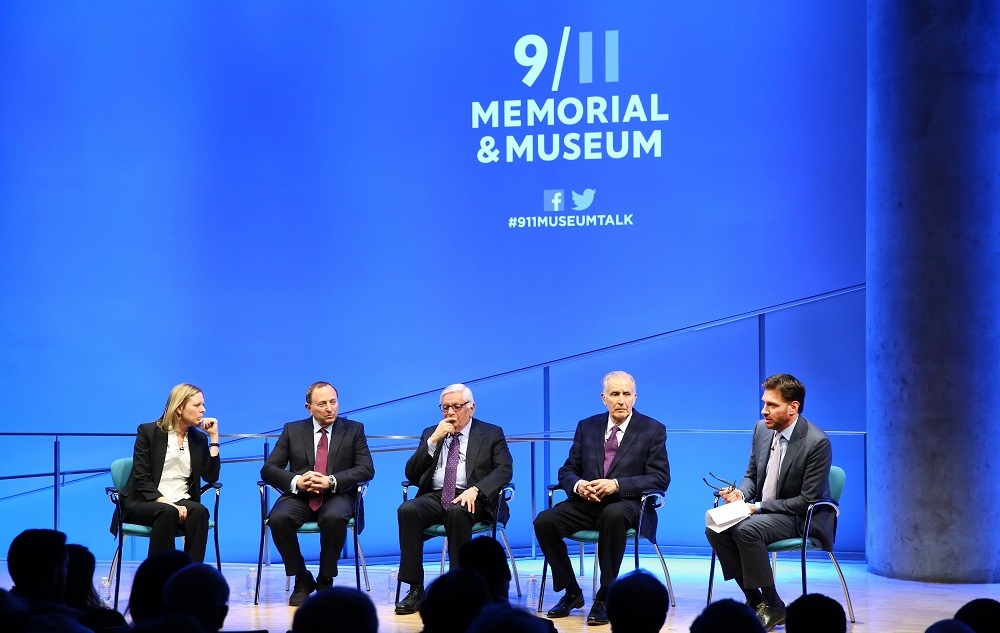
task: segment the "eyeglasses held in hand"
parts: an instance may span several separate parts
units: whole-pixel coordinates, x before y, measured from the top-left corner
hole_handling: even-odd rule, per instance
[[[708,474],[714,479],[726,485],[721,487],[715,485],[709,482],[706,478],[702,477],[703,482],[711,488],[716,491],[717,495],[726,489],[735,490],[736,488],[736,483],[728,481],[715,475],[711,472]]]

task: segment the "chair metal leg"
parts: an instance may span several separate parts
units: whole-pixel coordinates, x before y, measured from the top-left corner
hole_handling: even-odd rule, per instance
[[[599,564],[598,555],[598,546],[595,542],[594,556],[594,560],[592,565],[593,569],[592,592],[592,599],[596,598],[597,588],[597,580]]]
[[[713,548],[711,556],[709,580],[707,596],[707,605],[710,605],[712,602],[713,588],[714,582],[715,568],[716,556]]]
[[[539,596],[537,608],[537,613],[542,613],[547,571],[547,560],[543,558],[543,563],[542,576],[540,585],[539,590]]]
[[[219,535],[217,527],[218,523],[216,523],[215,527],[212,528],[214,539],[215,550],[216,556],[217,569],[221,574],[221,559],[219,543]],[[258,576],[259,579],[259,573]]]
[[[110,573],[114,575],[115,580],[114,609],[118,610],[120,584],[121,560],[125,535],[122,533],[119,534],[117,549],[112,561],[112,567]]]
[[[258,560],[255,592],[254,599],[254,605],[258,605],[261,583],[262,570],[266,533],[266,524],[262,520]]]
[[[835,567],[841,582],[847,604],[848,612],[851,622],[855,623],[855,618],[851,601],[846,583],[840,567],[832,551],[831,550],[828,554]]]
[[[509,557],[511,564],[515,581],[518,598],[522,595],[519,583],[519,579],[515,559],[513,555],[508,541],[506,538],[504,530],[500,530],[500,535]]]
[[[584,543],[581,541],[579,544],[579,576],[585,576],[584,565]]]
[[[358,546],[358,554],[365,581],[366,591],[370,593],[371,589],[367,569],[365,558],[359,541]]]
[[[672,607],[676,607],[676,602],[668,569],[660,549],[656,543],[653,543],[654,548],[658,557],[664,572],[667,587],[671,605]]]
[[[447,536],[443,540],[443,544],[442,551],[440,568],[439,575],[443,575],[445,572],[445,560],[447,551],[448,541]]]
[[[776,568],[777,560],[777,552],[771,552],[771,559],[772,575],[776,585],[777,575],[777,566]]]

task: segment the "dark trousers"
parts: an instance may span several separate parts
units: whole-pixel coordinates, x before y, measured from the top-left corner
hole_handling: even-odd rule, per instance
[[[725,580],[742,577],[743,586],[747,588],[757,588],[775,585],[768,558],[767,544],[781,540],[800,536],[802,519],[793,515],[765,513],[753,515],[729,529],[719,533],[706,529],[706,536],[720,562]]]
[[[639,516],[639,504],[633,501],[620,501],[616,495],[599,503],[587,501],[579,497],[573,497],[539,513],[534,520],[535,534],[546,560],[552,569],[553,588],[558,591],[571,587],[578,586],[564,539],[568,535],[581,530],[598,530],[597,558],[600,569],[600,589],[596,599],[603,600],[608,588],[618,576],[627,542],[627,530],[637,525]]]
[[[326,496],[318,511],[313,512],[304,496],[281,496],[271,509],[268,523],[274,543],[282,559],[287,576],[296,576],[306,571],[306,564],[301,552],[297,531],[305,522],[314,521],[318,523],[320,532],[320,561],[319,576],[335,578],[338,574],[337,562],[346,541],[347,525],[353,514],[355,500],[349,496],[336,494]]]
[[[153,501],[149,502],[141,502],[127,511],[124,517],[124,522],[150,526],[152,530],[149,541],[148,556],[162,551],[175,549],[174,539],[178,530],[184,533],[184,550],[194,562],[204,562],[208,534],[209,510],[200,502],[184,499],[176,503],[187,508],[187,516],[184,522],[180,523],[178,510],[170,504]]]
[[[423,584],[424,575],[422,562],[423,554],[423,544],[429,537],[423,534],[422,530],[434,524],[444,524],[448,542],[449,569],[457,567],[459,549],[471,539],[472,529],[476,522],[486,519],[490,516],[477,502],[475,515],[459,504],[453,504],[446,512],[441,506],[441,491],[433,491],[409,500],[400,505],[397,511],[399,529],[400,559],[399,580],[411,584]]]

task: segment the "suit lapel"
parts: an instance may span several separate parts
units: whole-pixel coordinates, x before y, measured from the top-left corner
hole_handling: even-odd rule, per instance
[[[803,440],[807,434],[808,424],[804,417],[800,416],[793,431],[792,437],[787,446],[779,473],[778,485],[779,489],[787,476],[790,467],[796,455],[801,449],[803,444]]]
[[[476,424],[477,420],[473,418],[470,422],[469,429],[469,437],[468,442],[465,468],[467,485],[473,485],[471,483],[474,466],[477,462],[479,453],[483,444],[483,430],[481,424]]]
[[[337,418],[331,428],[330,435],[328,442],[328,455],[325,474],[332,474],[333,461],[330,456],[339,455],[339,448],[343,441],[346,435],[346,428],[343,420]]]
[[[300,436],[304,444],[306,454],[308,463],[307,468],[311,471],[315,464],[315,447],[313,435],[313,420],[311,418],[302,422],[300,428]]]
[[[163,470],[169,437],[173,433],[161,431],[158,427],[154,427],[153,436],[152,453],[151,474],[154,485],[161,480]]]
[[[624,433],[618,448],[607,472],[604,476],[608,478],[610,473],[614,470],[627,452],[635,442],[638,435],[642,433],[644,426],[643,422],[639,416],[638,412],[633,410],[633,416],[628,425],[628,432]],[[602,451],[602,461],[603,459],[603,449]]]

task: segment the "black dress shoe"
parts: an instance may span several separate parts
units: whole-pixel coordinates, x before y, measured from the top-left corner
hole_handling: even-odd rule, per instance
[[[786,617],[786,609],[784,603],[779,603],[779,606],[775,607],[768,606],[765,602],[757,607],[757,615],[766,631],[770,631],[779,625],[784,624]]]
[[[288,602],[289,606],[300,606],[312,592],[316,589],[317,585],[311,573],[307,571],[303,574],[297,574],[293,591]]]
[[[317,585],[317,591],[327,589],[332,587],[334,582],[332,577],[324,576],[318,576],[316,581]]]
[[[424,597],[424,590],[422,586],[418,585],[412,585],[405,597],[395,606],[395,614],[402,615],[414,614],[418,609]]]
[[[604,601],[597,600],[593,604],[587,618],[587,625],[604,625],[609,623],[609,622]]]
[[[567,590],[554,607],[546,613],[549,618],[556,618],[565,617],[569,614],[571,610],[583,607],[585,603],[581,593],[571,593]]]

